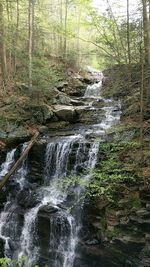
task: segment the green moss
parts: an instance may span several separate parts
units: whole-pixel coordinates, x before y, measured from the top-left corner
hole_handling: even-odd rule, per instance
[[[111,230],[107,230],[106,234],[109,240],[111,240],[115,237],[118,237],[123,235],[124,233],[124,231],[122,229],[115,227]]]
[[[119,192],[118,189],[120,189],[122,185],[126,184],[128,186],[132,185],[136,182],[138,178],[134,173],[133,171],[129,171],[122,160],[122,157],[125,157],[124,154],[128,152],[130,148],[131,149],[134,149],[138,147],[138,143],[134,142],[121,142],[117,143],[113,142],[115,143],[107,143],[101,144],[101,151],[100,151],[102,159],[99,163],[97,168],[94,172],[93,174],[93,178],[90,183],[89,188],[91,195],[96,196],[105,195],[108,199],[109,201],[114,202],[116,201],[119,196]],[[122,155],[123,152],[123,156]]]

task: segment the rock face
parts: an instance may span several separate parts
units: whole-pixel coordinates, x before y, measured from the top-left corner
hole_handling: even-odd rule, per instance
[[[75,78],[71,78],[69,82],[69,86],[68,87],[63,89],[63,91],[69,95],[69,96],[82,97],[84,95],[87,85],[87,84],[82,81],[79,80],[81,79]]]
[[[4,252],[3,254],[4,248],[5,241],[1,238],[0,239],[0,258],[3,258],[4,256]]]
[[[86,266],[86,258],[91,259],[90,267],[103,267],[107,266],[110,267],[115,266],[122,267],[127,266],[142,267],[146,267],[150,266],[150,217],[149,202],[150,204],[149,188],[140,188],[135,195],[137,189],[133,187],[129,196],[125,195],[113,209],[106,200],[101,198],[92,204],[89,205],[89,201],[88,201],[84,211],[85,212],[84,217],[85,218],[83,228],[81,232],[81,245],[80,243],[78,258],[75,265],[76,267],[81,266]],[[128,208],[132,205],[132,209]]]
[[[72,122],[76,122],[78,119],[78,117],[76,111],[73,106],[59,105],[55,105],[53,106],[55,115],[59,118],[59,120]]]

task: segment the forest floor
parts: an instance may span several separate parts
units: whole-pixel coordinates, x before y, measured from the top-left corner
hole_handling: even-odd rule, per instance
[[[134,169],[136,173],[137,173],[146,180],[147,183],[150,178],[150,102],[149,83],[148,78],[145,83],[143,103],[143,111],[142,116],[140,105],[141,97],[140,93],[141,89],[141,85],[140,78],[141,80],[141,75],[140,71],[137,66],[133,66],[129,73],[125,65],[120,67],[116,67],[110,71],[110,70],[104,71],[104,75],[108,76],[105,81],[103,87],[103,95],[106,97],[112,97],[120,99],[122,108],[121,122],[120,125],[115,128],[110,130],[111,132],[115,132],[121,135],[122,132],[122,142],[124,139],[124,134],[127,133],[129,134],[129,138],[132,142],[136,142],[138,144],[136,149],[131,147],[122,157],[122,158],[130,170]]]

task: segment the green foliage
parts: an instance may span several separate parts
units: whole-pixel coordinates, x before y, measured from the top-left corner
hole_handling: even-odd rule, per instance
[[[21,258],[17,260],[15,259],[12,260],[8,258],[0,258],[0,267],[11,267],[9,266],[14,267],[28,267],[28,264],[26,262],[26,257],[21,257]],[[34,267],[39,267],[39,265],[35,265]],[[43,267],[47,267],[46,265]]]
[[[139,145],[135,142],[120,142],[118,143],[104,143],[101,148],[101,153],[103,154],[104,160],[101,161],[98,168],[94,171],[93,176],[93,177],[89,186],[91,194],[95,197],[96,196],[105,195],[109,200],[110,201],[115,201],[116,197],[117,190],[119,189],[121,185],[126,184],[132,184],[136,182],[137,178],[134,173],[131,172],[127,170],[126,169],[123,162],[119,159],[119,153],[125,153],[129,149],[137,147]]]
[[[89,197],[96,198],[94,197],[104,196],[111,202],[115,201],[120,188],[126,184],[127,186],[133,184],[137,181],[137,177],[133,172],[129,171],[125,168],[124,164],[119,157],[120,153],[126,153],[130,149],[134,149],[139,147],[139,144],[133,141],[129,142],[122,141],[124,142],[105,143],[101,144],[100,152],[102,157],[102,159],[99,163],[98,167],[91,173],[91,179],[89,180],[85,179],[86,174],[87,170],[80,176],[72,176],[64,178],[61,183],[59,183],[60,190],[67,191],[74,195],[74,187],[79,186],[83,188],[83,195],[79,201],[84,201],[84,197]]]
[[[58,82],[62,79],[60,69],[59,70],[52,66],[49,61],[45,57],[41,59],[41,58],[34,57],[33,64],[33,84],[37,89],[42,90],[47,90],[56,86]]]

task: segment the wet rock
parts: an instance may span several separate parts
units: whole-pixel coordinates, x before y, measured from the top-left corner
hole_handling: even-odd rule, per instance
[[[17,196],[18,202],[18,203],[21,207],[26,208],[32,208],[36,206],[36,205],[40,203],[40,200],[38,199],[36,194],[29,189],[25,189],[27,190],[20,191],[18,194],[18,198]]]
[[[2,207],[3,209],[3,204],[6,202],[7,198],[7,194],[9,193],[3,190],[5,189],[1,190],[0,195],[0,211]]]
[[[5,243],[4,239],[0,237],[0,258],[3,258],[4,256],[4,247]]]
[[[94,100],[92,104],[92,106],[99,108],[101,108],[105,106],[106,105],[104,100],[102,99],[96,99],[98,100]]]
[[[50,214],[54,214],[54,213],[58,212],[59,208],[55,206],[47,205],[43,206],[39,209],[39,216],[49,216]]]
[[[101,242],[100,241],[96,239],[93,239],[85,241],[86,246],[87,245],[91,245],[89,246],[93,245],[97,245]]]
[[[29,154],[28,155],[28,164],[29,168],[28,177],[27,177],[29,182],[32,183],[43,184],[43,178],[45,163],[45,158],[46,142],[41,142],[43,143],[36,143],[32,148]]]

